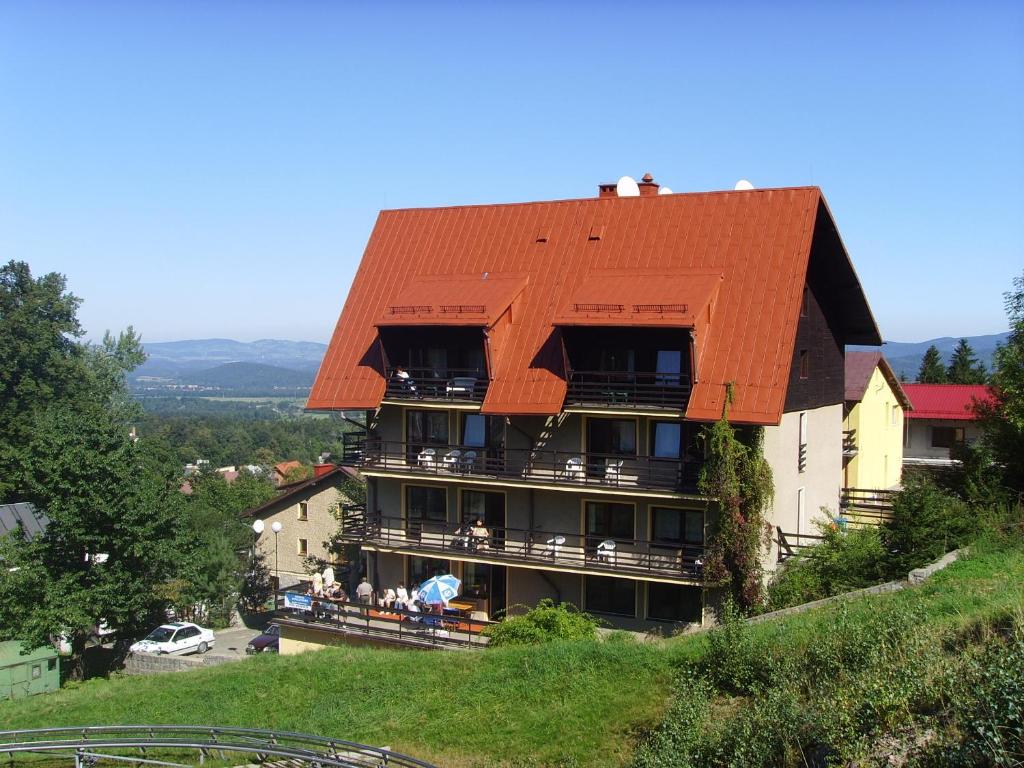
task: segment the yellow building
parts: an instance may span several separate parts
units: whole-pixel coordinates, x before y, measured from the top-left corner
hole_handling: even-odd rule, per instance
[[[844,486],[848,488],[882,490],[897,487],[901,481],[905,411],[911,410],[910,402],[888,362],[880,352],[847,352],[845,366],[845,392],[843,456],[844,462]]]

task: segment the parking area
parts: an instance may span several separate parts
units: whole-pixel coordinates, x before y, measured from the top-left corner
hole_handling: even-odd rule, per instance
[[[207,654],[211,656],[234,658],[245,658],[245,647],[249,641],[261,634],[261,630],[240,626],[215,631],[216,642],[214,647]]]

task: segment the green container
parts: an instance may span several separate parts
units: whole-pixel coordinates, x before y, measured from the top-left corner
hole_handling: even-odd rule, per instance
[[[25,655],[21,654],[22,644],[15,641],[0,642],[0,700],[14,698],[18,698],[59,689],[60,684],[59,656],[54,648],[42,646]]]

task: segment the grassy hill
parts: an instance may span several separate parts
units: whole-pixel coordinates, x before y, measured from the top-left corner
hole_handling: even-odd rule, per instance
[[[580,766],[791,765],[820,764],[861,749],[858,765],[879,765],[924,733],[942,733],[958,722],[950,711],[958,682],[971,679],[964,666],[1003,640],[1024,614],[1024,547],[1012,546],[977,554],[955,563],[919,588],[857,600],[746,628],[643,644],[619,634],[603,641],[560,642],[544,646],[493,649],[479,653],[333,649],[292,657],[256,657],[220,667],[162,676],[91,681],[53,694],[0,704],[0,720],[9,728],[91,724],[170,723],[218,724],[307,731],[391,747],[445,766]],[[700,670],[712,669],[711,682],[694,683]],[[772,678],[781,670],[791,677]]]

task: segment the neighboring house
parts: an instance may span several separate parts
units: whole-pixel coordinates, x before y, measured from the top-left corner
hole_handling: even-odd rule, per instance
[[[50,522],[45,513],[37,510],[33,504],[26,502],[17,502],[10,504],[0,504],[0,536],[16,531],[20,528],[26,538],[31,540],[42,533]]]
[[[950,452],[958,445],[973,444],[982,434],[973,411],[974,401],[991,401],[991,393],[986,385],[930,384],[904,384],[904,389],[912,404],[914,410],[907,414],[908,418],[904,442],[903,464],[908,467],[935,468],[948,468],[956,464]]]
[[[289,476],[293,473],[302,468],[301,462],[297,460],[281,462],[273,466],[271,478],[274,485],[280,487],[289,483]]]
[[[353,469],[331,465],[317,465],[314,469],[314,477],[279,489],[278,495],[260,506],[242,513],[251,523],[258,519],[264,521],[264,531],[256,537],[256,543],[268,566],[280,585],[287,586],[309,578],[303,564],[306,557],[314,557],[330,562],[335,559],[323,544],[332,539],[339,529],[339,521],[332,511],[343,501],[337,491],[346,479],[359,476]],[[275,534],[272,529],[275,522],[282,524],[280,532]]]
[[[879,351],[847,351],[846,356],[845,402],[843,430],[844,488],[882,490],[895,488],[901,481],[905,413],[911,410],[910,401],[889,363]]]
[[[841,484],[845,344],[881,344],[880,336],[824,198],[817,187],[659,195],[656,182],[645,180],[637,197],[617,197],[614,185],[602,185],[599,197],[565,201],[384,211],[378,218],[308,402],[309,410],[366,410],[369,433],[350,455],[368,479],[366,519],[346,519],[346,529],[363,548],[368,576],[377,589],[418,583],[437,572],[452,572],[463,581],[463,600],[491,616],[548,597],[575,604],[623,628],[650,629],[705,622],[721,592],[706,589],[701,564],[716,506],[697,491],[704,454],[700,430],[721,416],[731,389],[730,421],[765,427],[765,453],[774,473],[775,501],[768,519],[785,531],[811,533],[822,506],[836,511]],[[464,524],[482,519],[487,535],[466,537]],[[765,564],[776,561],[774,544]]]

